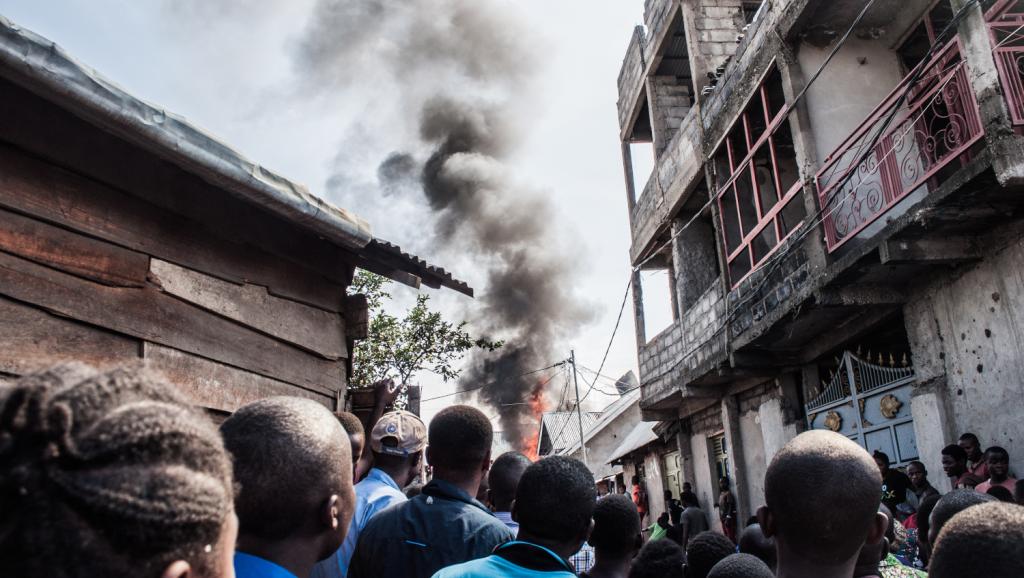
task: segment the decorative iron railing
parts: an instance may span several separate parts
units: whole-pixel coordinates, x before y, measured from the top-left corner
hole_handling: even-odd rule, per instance
[[[855,390],[856,394],[866,394],[880,388],[904,384],[914,380],[915,372],[904,357],[904,366],[898,366],[890,354],[890,366],[873,363],[847,351],[839,362],[839,366],[820,394],[805,405],[808,412],[839,402],[853,396]],[[854,387],[851,391],[851,379]]]
[[[916,68],[825,161],[815,178],[820,206],[824,213],[824,223],[828,250],[833,251],[873,223],[895,205],[918,189],[926,192],[937,186],[969,160],[972,147],[983,135],[982,123],[958,40],[954,40],[921,65],[923,69],[915,82],[911,82],[917,74]]]
[[[1024,3],[1017,1],[1003,1],[995,4],[987,15],[991,39],[993,46],[993,54],[1013,126],[1024,126]]]

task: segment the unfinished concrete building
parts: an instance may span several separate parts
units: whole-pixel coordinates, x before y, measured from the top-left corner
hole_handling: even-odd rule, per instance
[[[827,428],[888,454],[897,466],[920,458],[937,487],[949,489],[940,466],[940,450],[967,430],[1010,451],[1012,470],[1024,472],[1024,426],[1018,403],[1024,393],[1024,245],[1021,240],[1024,173],[1024,1],[920,0],[876,3],[860,17],[866,2],[849,0],[647,0],[644,19],[630,40],[620,75],[618,108],[632,238],[633,285],[643,419],[662,422],[662,437],[681,451],[683,478],[693,483],[706,509],[714,501],[718,477],[728,476],[736,492],[742,521],[762,503],[765,466],[785,442],[805,428]],[[672,323],[654,336],[646,331],[641,271],[666,269],[670,283]],[[637,143],[648,143],[655,158],[651,175],[633,175]]]

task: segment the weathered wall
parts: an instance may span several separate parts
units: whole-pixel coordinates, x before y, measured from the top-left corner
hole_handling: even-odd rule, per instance
[[[636,399],[618,416],[605,425],[597,424],[601,429],[592,437],[588,437],[589,433],[585,434],[587,453],[587,465],[594,475],[595,479],[599,479],[622,472],[621,466],[614,466],[607,464],[612,452],[617,449],[624,439],[641,419],[639,404],[639,396],[632,396]],[[569,455],[574,458],[582,460],[582,451],[578,449]]]
[[[646,453],[644,457],[644,465],[646,488],[648,497],[649,515],[648,519],[644,520],[644,524],[647,525],[654,523],[661,514],[667,510],[663,496],[665,486],[663,481],[664,471],[661,456],[656,450],[651,450]]]
[[[740,415],[739,427],[741,436],[743,461],[743,469],[746,480],[746,500],[749,510],[746,515],[753,515],[757,508],[764,504],[764,476],[766,472],[765,449],[759,413],[755,408]],[[741,528],[745,519],[740,519],[739,523]]]
[[[713,458],[706,433],[695,433],[690,436],[691,449],[693,457],[694,473],[694,480],[688,480],[692,483],[694,491],[697,495],[700,506],[706,514],[713,530],[721,531],[721,524],[717,512],[714,506],[717,502],[717,479],[713,479],[712,474],[714,470]]]
[[[952,436],[968,431],[976,433],[984,446],[1001,445],[1010,452],[1012,470],[1024,473],[1024,425],[1019,410],[1024,394],[1024,288],[1024,240],[1018,239],[1006,248],[986,259],[958,278],[940,281],[911,297],[904,311],[914,364],[920,382],[938,384],[934,400],[923,399],[914,403],[915,428],[918,446],[931,472],[938,472],[936,456],[923,453],[955,441]],[[930,406],[933,413],[947,411],[953,432],[942,430],[938,424],[917,414]]]
[[[699,218],[690,222],[692,214],[683,214],[672,220],[672,232],[674,239],[672,246],[673,267],[676,277],[677,299],[681,313],[687,313],[718,278],[718,269],[715,232],[709,220]]]
[[[867,40],[851,37],[806,92],[805,101],[818,159],[823,162],[832,151],[863,122],[876,106],[895,88],[902,78],[902,73],[896,54],[886,46],[885,39]],[[808,79],[816,72],[834,46],[816,47],[806,42],[799,46],[797,58],[804,77]]]
[[[648,92],[652,118],[652,123],[656,156],[660,158],[666,150],[670,142],[678,131],[691,107],[692,95],[688,83],[673,76],[653,76],[649,78]]]

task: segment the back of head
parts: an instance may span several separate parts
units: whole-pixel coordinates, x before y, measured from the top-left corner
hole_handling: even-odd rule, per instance
[[[592,474],[580,461],[563,456],[553,456],[541,460],[527,467],[519,482],[514,508],[515,517],[520,525],[520,532],[562,543],[567,543],[584,538],[589,527],[596,502],[596,492]]]
[[[588,542],[600,555],[615,558],[631,555],[637,546],[637,542],[641,527],[641,523],[637,509],[632,500],[623,495],[612,495],[604,498],[598,502],[593,512],[594,527]]]
[[[350,436],[357,435],[364,436],[365,432],[363,424],[357,416],[347,411],[340,411],[334,414],[345,431]]]
[[[492,504],[497,511],[508,511],[515,497],[519,481],[525,471],[531,464],[530,460],[524,455],[515,451],[509,451],[498,457],[491,466],[488,476],[488,482]]]
[[[968,459],[966,451],[963,448],[956,444],[949,444],[941,450],[941,454],[952,457],[956,461],[965,461]]]
[[[1011,503],[1015,503],[1013,495],[1005,486],[991,486],[986,492],[986,494],[996,498],[1000,501]]]
[[[352,473],[350,451],[345,432],[338,420],[323,406],[312,400],[293,397],[273,397],[254,402],[242,407],[221,425],[225,445],[234,459],[236,478],[241,487],[235,503],[240,525],[240,535],[272,542],[303,535],[331,495],[351,496]]]
[[[769,567],[774,569],[776,562],[776,553],[774,540],[765,536],[759,523],[754,523],[746,527],[741,534],[738,545],[740,553],[751,554],[764,562]]]
[[[941,532],[945,524],[954,516],[960,512],[977,505],[998,500],[990,495],[980,493],[970,489],[956,489],[942,496],[932,511],[930,517],[929,540],[934,546],[935,539]]]
[[[774,578],[774,573],[761,559],[748,554],[739,553],[729,555],[714,566],[708,574],[708,578]]]
[[[816,430],[800,434],[784,446],[771,462],[765,477],[765,500],[773,521],[772,533],[797,555],[816,564],[836,564],[856,557],[874,522],[880,501],[881,474],[871,456],[861,447],[844,436],[831,432]]]
[[[430,421],[428,433],[428,451],[430,464],[436,470],[440,469],[457,474],[468,474],[480,469],[489,455],[493,437],[493,429],[489,419],[480,411],[470,406],[456,405],[444,409]]]
[[[646,543],[631,564],[628,578],[683,578],[684,552],[678,544],[670,540],[657,540]]]
[[[730,539],[720,533],[712,531],[705,531],[690,539],[686,549],[687,578],[705,578],[715,564],[735,552],[735,546]]]
[[[100,374],[82,365],[65,365],[23,378],[11,386],[0,388],[0,567],[2,575],[63,578],[98,576],[160,575],[170,562],[184,559],[200,575],[217,576],[218,543],[232,510],[231,464],[213,424],[159,377],[136,365]]]
[[[933,578],[986,578],[998,576],[1020,576],[1024,565],[1024,507],[1010,503],[995,502],[973,506],[953,516],[938,536],[929,566],[929,576]]]

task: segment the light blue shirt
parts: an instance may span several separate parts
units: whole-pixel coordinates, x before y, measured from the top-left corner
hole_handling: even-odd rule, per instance
[[[509,528],[516,535],[518,534],[519,524],[512,519],[511,512],[496,511],[493,515],[497,518]]]
[[[490,578],[499,576],[505,578],[576,578],[576,575],[566,570],[554,570],[544,571],[525,568],[496,555],[492,555],[487,557],[448,567],[441,570],[434,574],[432,578]]]
[[[366,477],[355,486],[356,499],[354,513],[347,535],[341,547],[330,557],[320,562],[314,568],[310,578],[346,578],[351,560],[360,534],[370,519],[377,513],[394,504],[408,500],[399,486],[388,474],[377,468],[372,468]]]
[[[296,576],[284,568],[274,563],[259,557],[241,552],[236,552],[233,559],[236,578],[296,578]]]

